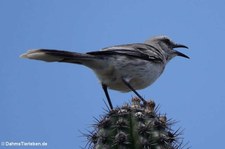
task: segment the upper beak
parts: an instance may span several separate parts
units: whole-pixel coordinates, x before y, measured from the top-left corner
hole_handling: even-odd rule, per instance
[[[188,47],[182,44],[176,44],[172,47],[175,48],[184,48],[188,49]]]
[[[190,58],[186,55],[180,52],[175,50],[175,54],[178,56],[185,57],[183,58],[188,58],[188,59]],[[173,48],[184,48],[188,49],[188,47],[184,45],[180,44],[175,44]]]

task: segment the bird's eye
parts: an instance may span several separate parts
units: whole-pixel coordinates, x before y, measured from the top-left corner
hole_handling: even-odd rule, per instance
[[[168,38],[165,38],[164,41],[168,46],[171,42]]]

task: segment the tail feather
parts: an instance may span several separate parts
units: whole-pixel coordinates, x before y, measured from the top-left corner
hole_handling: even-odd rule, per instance
[[[24,58],[32,59],[36,60],[40,60],[48,62],[63,62],[74,63],[81,64],[85,59],[88,60],[95,58],[92,55],[79,53],[75,52],[72,52],[59,50],[39,49],[36,49],[38,50],[31,50],[26,53],[23,54],[19,57]]]

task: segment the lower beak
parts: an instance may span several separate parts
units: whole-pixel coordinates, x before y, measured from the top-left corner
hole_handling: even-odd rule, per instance
[[[175,54],[178,56],[184,57],[185,58],[190,59],[188,56],[178,51],[175,51]]]

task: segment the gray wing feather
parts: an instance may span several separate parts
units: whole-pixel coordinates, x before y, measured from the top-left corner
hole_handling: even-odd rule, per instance
[[[99,56],[102,55],[106,56],[109,55],[124,55],[129,57],[133,57],[145,60],[157,62],[162,62],[163,60],[163,56],[161,52],[159,50],[152,46],[147,44],[138,43],[136,44],[129,44],[116,46],[110,47],[105,48],[100,51],[88,52],[87,54]]]

